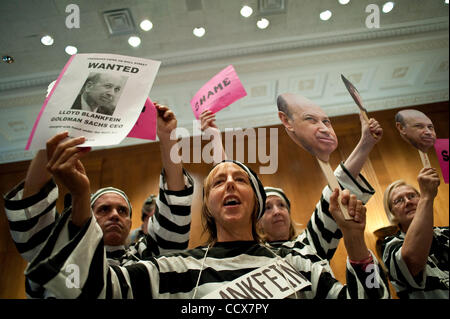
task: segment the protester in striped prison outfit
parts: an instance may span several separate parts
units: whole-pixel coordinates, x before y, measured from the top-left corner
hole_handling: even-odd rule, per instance
[[[269,187],[270,195],[275,195],[271,198],[267,193],[266,212],[258,224],[262,238],[274,245],[279,245],[283,242],[289,240],[304,241],[313,247],[321,258],[331,260],[338,246],[342,234],[331,215],[324,213],[329,204],[329,198],[331,194],[330,188],[326,186],[305,231],[297,236],[290,213],[290,203],[283,190]],[[360,114],[361,130],[361,137],[358,143],[346,161],[338,166],[334,173],[337,178],[342,189],[347,189],[365,204],[375,192],[373,188],[360,173],[372,149],[382,139],[383,131],[378,121],[372,118],[367,122]],[[204,110],[200,115],[201,128],[222,153],[215,156],[214,160],[227,158],[226,153],[222,146],[221,135],[215,121],[215,114],[208,110]],[[281,211],[276,209],[275,201],[288,209],[280,214],[272,210]],[[288,114],[292,113],[289,106],[279,107],[280,109]],[[280,97],[276,103],[283,104],[284,100]],[[276,214],[276,223],[272,223]]]
[[[278,247],[282,245],[294,248],[298,246],[302,247],[308,245],[323,259],[331,260],[342,237],[342,233],[333,218],[328,212],[329,198],[331,194],[331,189],[327,186],[322,190],[322,195],[305,230],[298,236],[290,212],[290,201],[281,188],[265,187],[266,197],[265,213],[258,224],[258,230],[263,240],[269,242],[271,246]],[[375,192],[372,187],[360,172],[372,149],[382,138],[383,130],[377,121],[373,118],[368,122],[360,115],[361,129],[361,137],[358,143],[346,161],[338,166],[334,173],[337,178],[342,189],[347,189],[365,204],[366,204]],[[216,158],[226,159],[226,153],[222,146],[221,135],[215,121],[215,114],[206,109],[200,116],[201,126],[202,131],[206,131],[213,143],[217,143],[218,147],[222,152],[222,156]]]
[[[119,243],[115,242],[110,242],[105,238],[106,255],[109,263],[116,265],[121,265],[163,252],[177,251],[188,247],[191,217],[190,212],[194,184],[191,176],[182,168],[181,164],[176,164],[175,169],[167,160],[170,154],[162,154],[163,168],[160,178],[160,187],[159,196],[156,202],[158,206],[158,213],[148,223],[149,236],[126,248],[126,236],[121,238]],[[56,211],[56,201],[58,197],[58,189],[45,168],[47,164],[47,156],[44,150],[40,150],[30,164],[25,181],[9,192],[5,197],[5,208],[9,222],[11,234],[18,250],[24,259],[30,262],[40,249],[54,227],[59,215]],[[168,134],[170,127],[164,131],[166,125],[174,125],[175,118],[167,107],[158,107],[162,113],[158,125],[158,133],[162,146],[162,151],[170,151],[171,143]],[[29,298],[51,297],[43,288],[26,281],[26,292]],[[66,133],[56,135],[48,144],[48,147],[53,148],[66,137]],[[104,231],[103,220],[100,215],[94,214]],[[104,190],[96,193],[93,198],[97,199],[104,194]],[[128,226],[122,231],[128,235],[130,227]],[[124,193],[123,193],[125,202],[130,203]],[[131,213],[127,220],[131,226]],[[173,176],[166,177],[165,171]]]
[[[320,200],[317,204],[309,222],[305,230],[298,235],[294,228],[290,212],[290,201],[281,188],[266,187],[266,196],[267,194],[266,207],[267,211],[259,223],[259,229],[264,239],[274,245],[287,240],[304,241],[312,246],[322,258],[330,260],[333,256],[342,237],[342,234],[332,216],[328,212],[329,198],[331,194],[331,190],[327,185],[323,190]],[[361,126],[362,130],[361,139],[346,161],[338,166],[334,173],[342,189],[347,189],[352,194],[356,195],[356,198],[366,204],[375,192],[373,188],[360,172],[370,153],[377,142],[381,140],[383,131],[379,124],[375,119],[371,119],[369,124],[361,116]],[[284,222],[273,223],[274,220],[280,220],[281,218]]]
[[[348,285],[344,286],[335,279],[327,261],[323,261],[308,246],[303,249],[272,248],[260,243],[256,230],[256,221],[264,214],[265,194],[262,185],[255,173],[241,163],[234,161],[226,161],[215,166],[205,180],[202,213],[205,229],[209,235],[208,246],[160,256],[125,267],[107,265],[105,258],[101,230],[93,220],[84,196],[77,196],[78,203],[60,219],[45,245],[26,270],[26,278],[45,287],[61,298],[243,298],[277,298],[291,296],[302,298],[389,298],[389,293],[385,278],[380,270],[378,263],[366,246],[364,240],[365,208],[360,201],[352,200],[349,209],[355,217],[354,221],[345,221],[337,204],[338,190],[331,195],[329,209],[344,235],[344,241],[349,257],[361,263],[347,264]],[[64,178],[72,194],[82,190],[86,179],[67,168],[62,160],[60,170],[55,166],[55,175],[59,180]],[[72,240],[67,240],[68,224],[69,219],[81,229]],[[78,279],[72,277],[69,267],[78,266]],[[343,197],[350,197],[348,191],[343,191]]]
[[[266,195],[266,209],[265,213],[258,224],[258,230],[264,241],[275,247],[282,245],[286,245],[289,247],[295,247],[300,242],[300,246],[308,245],[315,251],[317,255],[324,259],[331,260],[338,246],[339,242],[342,237],[342,233],[328,209],[329,205],[329,199],[332,193],[329,187],[327,186],[323,189],[321,197],[304,231],[298,234],[294,227],[294,222],[291,217],[291,205],[289,199],[281,188],[269,187],[265,187]],[[365,205],[375,192],[373,188],[361,174],[356,180],[348,171],[342,162],[335,171],[338,180],[342,190],[346,189]]]
[[[449,262],[448,258],[449,244],[449,227],[433,227],[434,222],[433,213],[433,203],[438,191],[440,179],[435,168],[424,168],[419,172],[418,181],[420,192],[412,186],[401,180],[396,181],[387,187],[383,199],[385,211],[390,222],[398,226],[400,230],[393,236],[388,236],[384,241],[381,247],[384,262],[389,272],[390,280],[396,291],[399,298],[411,299],[424,298],[449,298]]]

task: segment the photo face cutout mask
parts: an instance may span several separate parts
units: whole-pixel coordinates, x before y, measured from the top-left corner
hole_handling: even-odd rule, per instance
[[[416,110],[411,109],[409,110],[404,110],[399,112],[399,117],[397,119],[396,126],[402,138],[403,139],[417,149],[423,152],[423,153],[427,153],[434,145],[436,140],[436,135],[432,121],[423,113]],[[400,117],[402,121],[398,122]]]
[[[305,98],[297,95],[287,94],[283,96],[288,105],[290,116],[285,116],[282,121],[290,138],[298,145],[307,151],[312,155],[324,162],[328,162],[331,153],[337,148],[338,144],[337,138],[332,126],[330,120],[324,111],[317,105]]]

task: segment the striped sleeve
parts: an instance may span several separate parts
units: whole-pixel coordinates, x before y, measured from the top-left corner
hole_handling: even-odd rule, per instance
[[[366,266],[367,267],[356,266],[352,265],[347,257],[347,269],[346,276],[347,288],[346,290],[347,298],[356,299],[390,299],[390,293],[386,275],[373,252],[369,250],[370,253],[373,259],[373,263]]]
[[[160,186],[159,195],[156,202],[158,209],[149,221],[148,226],[147,248],[151,251],[153,256],[165,253],[186,249],[188,246],[190,231],[192,198],[193,198],[194,183],[192,178],[187,171],[183,170],[183,174],[185,186],[184,190],[178,191],[173,191],[169,190],[165,178],[164,170],[160,176]]]
[[[117,298],[146,298],[151,297],[150,272],[156,268],[150,261],[138,263],[128,267],[121,267],[108,264],[103,243],[103,233],[95,218],[91,218],[72,239],[69,235],[70,210],[66,210],[55,226],[47,241],[37,255],[28,266],[25,271],[26,278],[31,284],[41,286],[48,293],[57,298],[77,298],[81,299],[104,298],[110,299]]]
[[[400,232],[393,236],[387,237],[382,244],[382,257],[390,276],[391,282],[396,291],[397,295],[400,299],[449,299],[449,284],[448,259],[449,237],[448,226],[444,227],[433,227],[434,234],[432,243],[425,267],[421,273],[416,276],[412,275],[402,257],[402,248],[405,238],[406,233]]]
[[[346,286],[339,282],[334,276],[329,263],[327,260],[321,260],[317,258],[312,258],[311,254],[306,255],[295,249],[292,253],[294,262],[301,274],[311,282],[310,288],[302,291],[299,297],[308,299],[312,298],[317,299],[389,299],[390,295],[386,275],[382,272],[378,262],[375,258],[373,263],[364,268],[357,266],[352,266],[347,259],[346,272]]]
[[[423,270],[420,275],[415,277],[411,274],[406,264],[401,255],[402,250],[402,246],[404,242],[404,236],[400,235],[396,236],[388,237],[383,244],[383,255],[382,257],[391,277],[392,281],[406,285],[410,289],[425,289],[426,275]]]
[[[339,241],[342,237],[342,233],[338,227],[334,219],[329,211],[329,199],[331,195],[331,189],[327,186],[323,189],[321,198],[313,213],[305,231],[299,235],[298,240],[307,240],[307,243],[313,246],[319,256],[324,259],[331,260],[338,246]],[[334,173],[337,178],[342,189],[347,189],[365,204],[375,192],[372,187],[361,174],[356,179],[348,172],[343,163],[341,163]]]
[[[24,186],[24,182],[22,182],[4,196],[5,210],[9,225],[11,235],[18,251],[25,260],[29,262],[32,260],[48,237],[59,215],[56,211],[56,201],[58,197],[58,189],[52,179],[43,186],[39,192],[26,198],[22,198]]]

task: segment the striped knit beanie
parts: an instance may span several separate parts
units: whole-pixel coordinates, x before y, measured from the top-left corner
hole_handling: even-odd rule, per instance
[[[258,221],[262,216],[264,214],[265,208],[266,195],[262,184],[256,173],[241,162],[234,160],[223,160],[223,161],[215,165],[216,166],[222,163],[227,162],[231,162],[237,165],[245,171],[249,177],[250,182],[258,200],[259,208],[257,217]]]
[[[288,208],[289,214],[290,212],[290,202],[289,200],[282,189],[281,188],[269,187],[264,187],[266,197],[273,196],[277,196],[284,200],[285,201]]]
[[[122,190],[112,187],[106,187],[98,190],[93,194],[91,195],[91,199],[90,203],[93,208],[94,204],[99,197],[107,193],[114,193],[124,198],[128,205],[130,217],[131,219],[132,213],[132,207],[130,202],[126,194]]]

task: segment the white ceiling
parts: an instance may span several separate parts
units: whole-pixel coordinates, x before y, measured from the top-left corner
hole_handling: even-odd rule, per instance
[[[302,94],[316,101],[332,116],[355,113],[355,106],[340,79],[341,73],[347,76],[359,90],[369,111],[443,101],[448,101],[449,76],[448,69],[448,7],[443,0],[398,0],[392,12],[380,16],[380,29],[370,29],[365,26],[367,4],[377,4],[380,8],[385,1],[371,0],[352,0],[344,7],[335,0],[286,0],[284,12],[264,15],[272,22],[266,30],[257,29],[256,22],[260,15],[258,0],[144,0],[124,1],[23,0],[19,1],[2,1],[0,9],[0,55],[12,55],[16,61],[12,64],[0,63],[0,164],[32,158],[32,153],[23,150],[27,139],[42,104],[48,83],[55,79],[69,57],[64,51],[65,45],[76,45],[79,53],[111,53],[143,57],[163,61],[150,95],[152,99],[167,103],[175,110],[180,125],[192,130],[193,115],[189,105],[190,99],[205,82],[229,64],[233,64],[247,92],[247,96],[217,114],[220,128],[277,125],[274,102],[279,93],[289,91]],[[127,42],[129,35],[110,36],[102,12],[128,8],[136,26],[135,32],[143,41],[138,48],[131,48]],[[67,29],[65,22],[67,17],[66,6],[74,2],[80,7],[80,28]],[[243,4],[249,4],[255,11],[250,18],[244,18],[238,13]],[[155,24],[152,30],[145,32],[139,29],[138,24],[145,17]],[[43,34],[51,34],[55,40],[54,46],[46,47],[39,42]],[[202,38],[193,37],[192,28],[204,25],[207,34]],[[333,12],[332,18],[326,22],[319,20],[319,13],[327,8]],[[282,0],[262,0],[266,7],[277,6]],[[145,142],[128,138],[121,146]],[[189,10],[196,6],[198,10]]]

